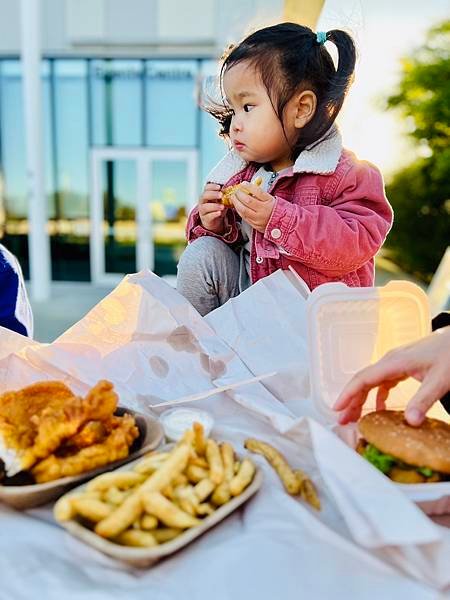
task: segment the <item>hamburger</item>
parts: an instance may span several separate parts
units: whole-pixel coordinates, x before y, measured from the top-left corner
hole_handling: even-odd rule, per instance
[[[418,427],[411,426],[406,422],[402,411],[381,410],[367,414],[358,422],[359,430],[362,436],[356,449],[361,455],[391,479],[399,483],[429,483],[450,480],[450,425],[437,419],[426,418],[422,425]]]

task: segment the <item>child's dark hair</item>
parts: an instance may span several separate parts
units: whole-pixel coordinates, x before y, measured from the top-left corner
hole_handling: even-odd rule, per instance
[[[292,148],[292,157],[294,161],[304,149],[319,140],[328,131],[338,115],[353,79],[356,57],[355,45],[350,35],[340,30],[327,31],[326,40],[334,43],[338,52],[338,64],[336,69],[330,54],[323,44],[318,41],[316,35],[310,28],[294,23],[283,23],[256,31],[230,50],[224,57],[220,73],[220,82],[223,104],[211,103],[203,107],[218,120],[221,125],[220,135],[228,136],[231,122],[231,113],[225,102],[222,84],[225,71],[240,62],[247,61],[258,71],[277,115],[283,124],[283,109],[296,92],[308,89],[312,90],[318,99],[316,111],[310,122],[302,128],[297,139]]]

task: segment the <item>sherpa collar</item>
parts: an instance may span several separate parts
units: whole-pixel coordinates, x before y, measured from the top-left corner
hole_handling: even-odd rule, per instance
[[[319,143],[307,148],[301,152],[293,166],[293,173],[304,173],[329,174],[334,172],[338,163],[342,150],[342,138],[337,126],[333,125],[330,135],[325,134],[324,138]],[[207,177],[207,181],[213,182],[223,185],[234,175],[246,167],[247,163],[232,148],[219,162],[211,171]]]

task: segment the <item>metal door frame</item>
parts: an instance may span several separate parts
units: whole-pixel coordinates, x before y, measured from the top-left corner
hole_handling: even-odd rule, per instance
[[[112,160],[134,160],[136,164],[136,174],[137,178],[136,195],[136,265],[137,271],[147,268],[154,270],[154,251],[152,217],[148,203],[152,196],[152,167],[155,160],[182,160],[187,162],[187,208],[188,212],[197,202],[197,188],[198,158],[196,149],[167,150],[163,149],[100,147],[91,149],[90,158],[90,178],[91,182],[90,205],[90,255],[91,281],[96,284],[103,285],[115,285],[122,279],[125,274],[112,273],[105,273],[105,248],[103,234],[103,209],[102,166],[105,161]]]

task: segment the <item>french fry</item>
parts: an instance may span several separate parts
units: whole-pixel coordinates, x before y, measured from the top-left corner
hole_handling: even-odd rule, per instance
[[[133,470],[138,473],[145,475],[149,475],[161,467],[169,455],[169,452],[163,452],[159,453],[153,453],[147,456],[137,464],[135,465]]]
[[[245,441],[244,446],[250,451],[264,456],[275,470],[282,482],[287,492],[292,495],[299,495],[301,488],[301,482],[289,465],[281,453],[268,443],[255,439],[250,438]]]
[[[145,514],[141,517],[140,522],[140,528],[145,531],[149,530],[153,530],[157,528],[158,526],[158,521],[156,517],[152,515],[146,514]]]
[[[239,471],[232,479],[229,484],[230,490],[232,496],[236,496],[240,494],[251,482],[255,473],[256,469],[254,464],[248,459],[243,459],[240,465]]]
[[[200,521],[179,508],[173,503],[158,492],[147,492],[142,495],[142,501],[146,511],[156,517],[163,523],[169,527],[172,527],[184,529],[196,526],[200,523]]]
[[[102,500],[109,503],[109,504],[118,505],[122,504],[125,499],[130,495],[130,490],[120,490],[115,486],[113,486],[103,491]]]
[[[122,532],[116,537],[115,537],[114,541],[123,545],[137,547],[155,547],[158,543],[153,534],[149,532],[136,529],[131,529]]]
[[[72,519],[76,516],[76,511],[72,501],[73,496],[63,496],[56,502],[53,511],[54,516],[57,522],[61,522],[68,521]]]
[[[96,533],[103,537],[115,537],[130,526],[141,514],[143,509],[141,500],[142,496],[148,492],[158,492],[165,487],[186,468],[191,449],[187,444],[182,444],[174,448],[162,466],[156,471],[113,512],[109,516],[98,523],[95,528]]]
[[[227,442],[223,442],[220,446],[220,450],[223,464],[224,472],[224,479],[229,482],[234,476],[234,450],[231,444]]]
[[[103,491],[113,486],[119,489],[125,490],[143,482],[144,478],[141,474],[130,471],[122,471],[118,472],[113,472],[101,474],[89,482],[85,488],[89,491]]]
[[[300,494],[303,500],[304,500],[314,508],[320,511],[321,509],[321,504],[320,500],[318,496],[317,490],[313,482],[308,478],[304,472],[300,470],[296,470],[295,473],[300,482],[301,489],[300,490]]]
[[[178,486],[174,492],[174,498],[182,509],[190,515],[195,516],[196,512],[196,507],[199,503],[199,500],[197,496],[194,491],[194,488],[190,485],[185,486]]]
[[[188,484],[188,479],[186,475],[182,474],[179,475],[173,479],[172,484],[173,487],[175,488],[179,486],[184,486]]]
[[[207,516],[214,513],[214,509],[211,505],[211,504],[205,502],[205,503],[198,504],[196,508],[196,514],[200,516]]]
[[[111,538],[115,537],[132,525],[134,521],[140,517],[143,511],[143,508],[140,494],[136,492],[127,498],[124,502],[105,518],[98,522],[95,527],[95,532],[102,537]]]
[[[216,487],[212,496],[211,499],[212,504],[218,506],[222,505],[226,503],[230,500],[231,494],[230,488],[230,484],[228,481],[224,481]]]
[[[184,530],[177,528],[159,528],[152,533],[157,542],[160,544],[170,541],[178,536]]]
[[[170,499],[173,499],[174,497],[174,488],[172,484],[170,484],[164,488],[161,492],[163,495]]]
[[[201,481],[201,480],[209,477],[209,470],[204,469],[195,465],[189,465],[186,470],[186,474],[189,481],[195,484]]]
[[[240,467],[240,461],[235,461],[234,464],[234,472],[235,476],[239,471]]]
[[[189,465],[191,465],[199,467],[207,470],[209,469],[209,465],[205,458],[204,457],[200,457],[196,455],[197,456],[191,456],[189,460]]]
[[[200,456],[204,456],[206,449],[206,440],[204,434],[204,429],[202,425],[197,422],[193,422],[194,440],[194,446],[196,453]]]
[[[153,492],[158,492],[167,486],[179,475],[183,472],[186,467],[190,453],[190,447],[184,443],[179,446],[174,448],[167,459],[160,468],[149,477],[141,486],[138,490],[138,493]]]
[[[95,523],[104,519],[110,515],[114,509],[111,505],[94,498],[80,496],[72,498],[72,504],[77,514]]]
[[[224,471],[221,454],[217,443],[213,439],[208,439],[206,446],[206,458],[208,462],[210,469],[209,477],[214,484],[219,485],[223,481],[224,475]]]
[[[190,515],[193,517],[197,516],[196,515],[196,509],[194,505],[186,498],[181,498],[175,499],[175,505],[181,509],[181,510]]]
[[[183,444],[187,444],[186,445],[191,447],[192,448],[194,444],[195,435],[193,429],[189,429],[185,431],[183,435],[177,443],[176,445],[179,446]]]
[[[215,486],[213,482],[209,478],[205,478],[195,485],[194,492],[199,502],[203,502],[214,490]]]

